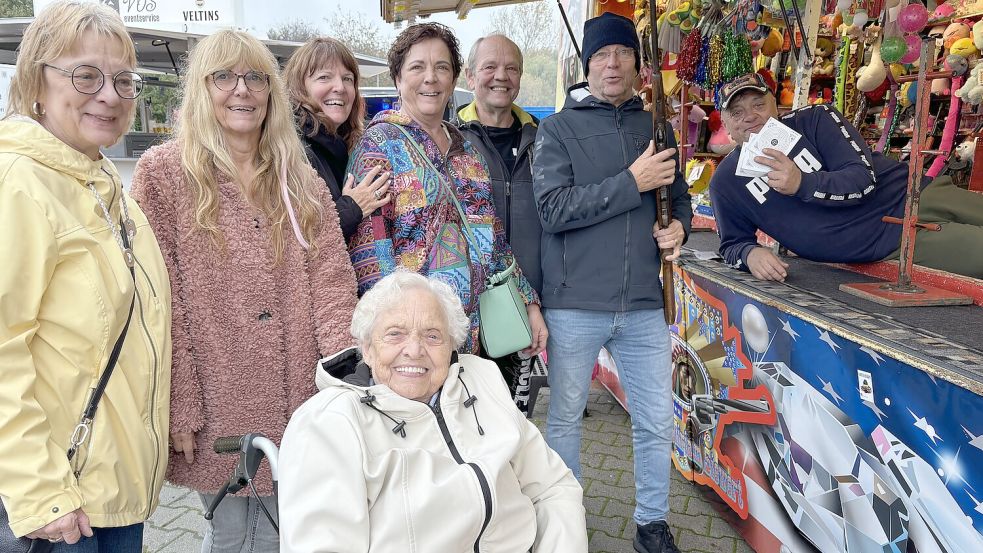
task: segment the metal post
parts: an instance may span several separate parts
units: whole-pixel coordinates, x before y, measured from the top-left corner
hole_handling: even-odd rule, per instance
[[[914,292],[919,289],[912,285],[910,276],[913,259],[917,217],[920,195],[920,184],[923,173],[925,143],[928,132],[928,120],[931,94],[930,94],[927,70],[928,59],[934,60],[935,46],[934,38],[922,42],[917,83],[916,112],[909,165],[907,200],[905,207],[899,263],[899,274],[897,283],[890,285],[893,290]]]

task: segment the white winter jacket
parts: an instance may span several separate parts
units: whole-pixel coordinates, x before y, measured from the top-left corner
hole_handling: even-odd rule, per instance
[[[535,427],[516,408],[495,363],[466,354],[452,365],[434,406],[401,397],[384,385],[357,386],[318,371],[318,387],[322,390],[293,414],[281,444],[279,497],[281,552],[461,553],[466,552],[501,553],[540,552],[587,553],[586,521],[581,486]],[[367,384],[368,367],[360,365],[361,380]],[[359,382],[359,375],[348,375],[347,382]]]

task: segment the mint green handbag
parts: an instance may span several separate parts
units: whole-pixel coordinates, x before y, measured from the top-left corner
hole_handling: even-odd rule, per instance
[[[532,333],[524,300],[518,290],[517,279],[515,272],[516,264],[514,256],[510,264],[505,270],[487,277],[484,290],[479,296],[480,337],[482,348],[486,355],[494,358],[503,357],[529,347],[532,343]],[[396,125],[414,146],[445,187],[458,212],[466,238],[475,251],[481,251],[478,247],[465,213],[457,198],[455,191],[444,179],[445,175],[437,169],[415,141],[401,125]]]
[[[486,282],[487,289],[479,295],[480,337],[483,349],[489,357],[499,358],[529,347],[532,342],[532,333],[525,304],[519,292],[514,271],[516,264],[514,258],[508,268],[489,277]]]

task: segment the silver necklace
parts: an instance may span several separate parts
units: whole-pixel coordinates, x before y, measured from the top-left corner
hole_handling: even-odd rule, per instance
[[[131,248],[124,244],[120,230],[118,226],[113,219],[107,205],[102,197],[95,188],[94,182],[90,181],[87,186],[95,197],[102,210],[107,226],[110,232],[114,237],[119,247],[122,252],[126,263],[129,268],[133,268],[135,263],[135,259]],[[125,195],[121,194],[119,200],[124,221],[123,224],[129,243],[132,244],[132,241],[136,234],[136,229],[135,224],[129,215]]]

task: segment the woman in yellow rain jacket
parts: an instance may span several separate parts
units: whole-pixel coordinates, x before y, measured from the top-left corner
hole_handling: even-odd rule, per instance
[[[0,124],[0,398],[0,495],[9,523],[0,533],[52,541],[56,552],[75,551],[85,543],[86,551],[140,552],[143,524],[156,506],[166,466],[170,381],[170,291],[164,263],[153,233],[139,207],[124,192],[115,166],[98,152],[100,147],[114,144],[129,127],[142,83],[135,72],[135,49],[118,15],[99,3],[59,2],[44,10],[25,31],[6,117]],[[87,437],[71,461],[65,455],[82,412],[127,321],[131,303],[133,311],[121,352]]]

